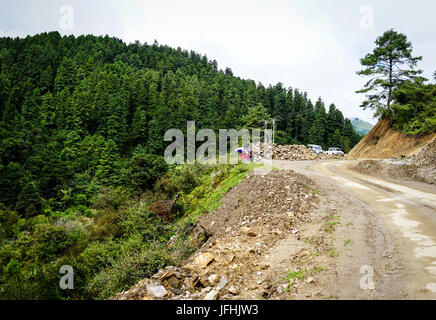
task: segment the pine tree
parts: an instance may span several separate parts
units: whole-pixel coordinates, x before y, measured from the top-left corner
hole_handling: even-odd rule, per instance
[[[423,72],[420,70],[414,70],[417,64],[423,57],[412,57],[412,44],[408,40],[406,35],[395,31],[391,29],[387,31],[375,41],[376,47],[373,52],[366,55],[361,61],[362,66],[366,68],[357,72],[358,75],[369,76],[371,77],[362,90],[357,91],[357,93],[365,93],[367,98],[361,105],[364,109],[369,108],[376,110],[376,115],[383,115],[386,108],[389,116],[394,117],[394,112],[391,107],[392,99],[392,93],[404,80],[412,80]]]
[[[260,103],[257,104],[257,105],[249,109],[247,114],[242,118],[242,122],[244,123],[243,127],[250,129],[260,129],[264,128],[264,126],[265,120],[269,120],[270,118],[269,114],[267,112],[266,108]]]

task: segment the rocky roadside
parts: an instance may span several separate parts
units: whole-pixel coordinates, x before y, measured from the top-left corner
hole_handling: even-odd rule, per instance
[[[321,263],[325,267],[329,263],[325,253],[329,250],[329,235],[326,222],[333,213],[318,216],[316,207],[321,201],[313,181],[291,170],[273,171],[264,176],[251,173],[241,182],[224,196],[218,209],[200,218],[197,230],[203,230],[210,236],[203,246],[180,267],[169,266],[161,270],[150,278],[144,279],[128,290],[120,293],[112,298],[117,300],[176,299],[202,299],[206,300],[225,299],[277,299],[305,297],[309,297],[311,291],[299,290],[302,286],[314,286],[318,272],[322,271]]]
[[[415,182],[421,182],[429,184],[436,184],[436,138],[434,140],[422,148],[416,155],[409,157],[400,157],[396,159],[392,159],[374,160],[375,159],[362,160],[352,168],[359,172],[375,176],[403,180],[409,180]]]
[[[310,149],[304,145],[280,145],[272,144],[272,152],[271,150],[273,160],[288,160],[292,161],[311,160],[339,159],[344,157],[325,154],[316,154]],[[255,155],[258,153],[260,157],[263,157],[265,149],[264,143],[253,143],[251,147]]]

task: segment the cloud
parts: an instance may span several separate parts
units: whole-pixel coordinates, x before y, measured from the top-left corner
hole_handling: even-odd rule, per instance
[[[175,1],[163,0],[87,1],[83,0],[69,1],[54,0],[45,2],[33,0],[18,0],[11,2],[3,1],[0,17],[0,35],[21,36],[59,29],[59,7],[69,3],[74,9],[74,30],[59,30],[63,33],[109,35],[121,38],[127,42],[139,41],[151,43],[156,39],[159,43],[207,54],[208,58],[217,60],[220,68],[230,67],[235,75],[261,82],[265,85],[281,82],[285,85],[307,91],[312,100],[322,97],[327,104],[334,103],[349,117],[356,116],[373,123],[372,112],[363,110],[358,106],[364,98],[354,92],[365,82],[354,73],[360,68],[359,59],[373,49],[375,38],[390,28],[406,33],[414,46],[415,54],[425,56],[420,67],[426,71],[425,76],[430,77],[436,67],[436,45],[434,41],[436,21],[433,16],[436,9],[436,3],[432,0],[421,0],[418,5],[405,0],[361,1],[336,0],[264,1],[257,0],[221,1],[194,0]],[[365,5],[373,9],[374,28],[362,29],[360,24],[362,17],[361,8]]]

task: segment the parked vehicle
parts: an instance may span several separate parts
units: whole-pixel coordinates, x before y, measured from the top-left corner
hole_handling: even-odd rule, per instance
[[[310,144],[306,146],[311,149],[314,153],[319,154],[325,153],[324,152],[321,146],[317,145]]]
[[[326,153],[330,155],[339,155],[344,156],[344,152],[340,149],[335,147],[331,148],[329,148],[329,149]]]

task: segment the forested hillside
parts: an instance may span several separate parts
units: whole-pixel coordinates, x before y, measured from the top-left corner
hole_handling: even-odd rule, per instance
[[[53,279],[58,279],[58,266],[75,259],[79,279],[89,284],[75,291],[74,297],[105,297],[133,283],[139,276],[118,279],[120,270],[136,269],[139,263],[148,274],[165,263],[168,256],[150,245],[151,237],[162,247],[171,234],[160,228],[160,219],[136,202],[143,193],[159,186],[159,197],[155,192],[147,198],[150,203],[159,199],[172,199],[178,194],[188,194],[201,184],[195,170],[189,167],[182,170],[168,167],[161,157],[165,148],[164,132],[172,127],[186,131],[186,120],[195,120],[197,129],[206,128],[214,129],[251,127],[266,116],[278,119],[276,141],[281,144],[294,143],[311,143],[342,148],[348,152],[361,138],[354,130],[350,121],[333,105],[326,107],[321,99],[313,103],[303,91],[284,87],[281,83],[268,87],[234,76],[231,69],[219,70],[217,62],[195,52],[158,45],[126,44],[115,38],[90,36],[61,36],[55,31],[21,39],[0,38],[0,242],[1,297],[10,298],[57,298],[72,294],[54,289]],[[177,209],[182,216],[189,206],[185,203]],[[150,222],[140,230],[136,229],[145,222]],[[147,251],[142,251],[144,242],[148,244]],[[126,205],[130,198],[135,203]]]

